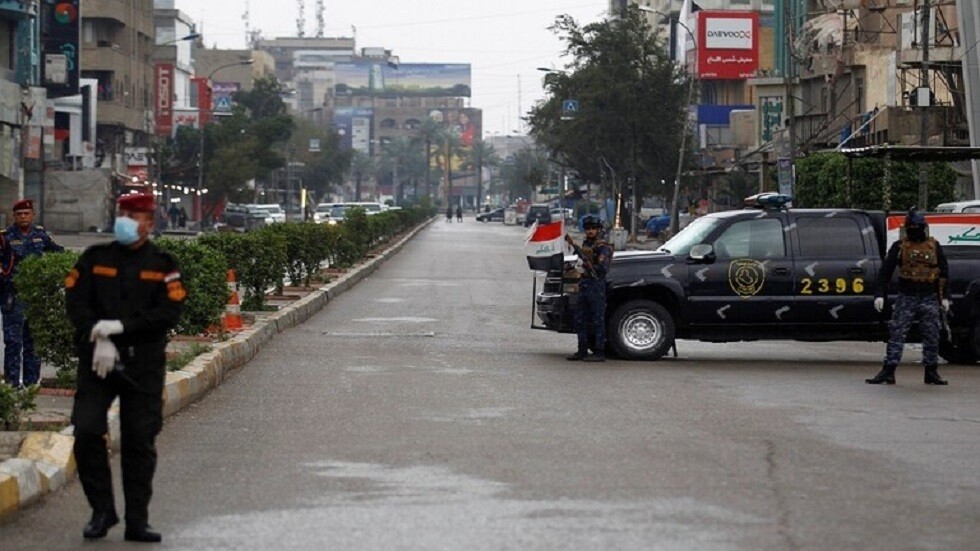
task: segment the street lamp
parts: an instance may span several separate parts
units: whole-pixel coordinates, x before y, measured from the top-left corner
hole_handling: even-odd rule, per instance
[[[679,199],[680,185],[684,156],[688,131],[688,116],[685,117],[678,154],[678,159],[671,206],[670,223],[669,230],[671,236],[676,235],[679,228]],[[687,106],[692,105],[694,98],[696,73],[691,73],[689,80],[689,84]],[[697,40],[690,28],[678,18],[676,23],[685,30],[694,45],[694,49],[698,50]],[[640,11],[655,13],[669,18],[673,17],[671,15],[645,6],[639,6]]]
[[[196,217],[199,224],[203,221],[203,207],[201,195],[204,188],[203,184],[204,176],[204,153],[205,141],[204,137],[205,125],[203,120],[200,115],[203,110],[199,110],[199,168],[198,175],[196,207],[197,212]],[[252,58],[222,65],[216,68],[209,73],[205,82],[210,82],[213,76],[219,71],[230,67],[246,65],[251,65],[256,61]],[[206,110],[211,111],[212,107],[209,105]]]
[[[201,33],[194,32],[185,36],[164,42],[156,45],[155,48],[157,48],[174,44],[178,42],[195,40],[201,36]]]

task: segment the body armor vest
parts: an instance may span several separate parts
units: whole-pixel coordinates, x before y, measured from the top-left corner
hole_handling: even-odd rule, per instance
[[[929,283],[935,282],[939,276],[938,258],[935,239],[929,238],[924,241],[918,242],[903,239],[901,246],[901,262],[900,277],[914,282]]]
[[[612,245],[604,240],[598,239],[590,245],[587,242],[583,242],[582,249],[584,255],[592,265],[596,265],[599,263],[599,259],[596,253],[597,249],[602,245],[608,246],[611,252],[613,248]]]

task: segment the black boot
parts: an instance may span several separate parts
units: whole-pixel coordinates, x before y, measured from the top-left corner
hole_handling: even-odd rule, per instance
[[[924,381],[925,384],[940,385],[948,385],[948,382],[939,375],[937,366],[928,366],[925,368]]]
[[[124,536],[125,541],[129,541],[149,543],[157,543],[162,541],[162,536],[159,532],[153,531],[152,527],[147,524],[137,527],[133,527],[127,526]]]
[[[99,539],[105,537],[109,529],[118,524],[119,519],[115,511],[94,511],[90,520],[83,529],[83,537],[86,539]]]
[[[581,361],[588,356],[587,352],[581,350],[566,358],[569,361]]]
[[[895,366],[890,366],[886,364],[883,367],[881,371],[872,378],[864,380],[868,384],[887,384],[891,385],[895,384]]]

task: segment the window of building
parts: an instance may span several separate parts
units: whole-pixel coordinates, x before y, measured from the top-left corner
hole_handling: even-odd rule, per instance
[[[836,217],[832,218],[811,216],[797,218],[800,254],[804,258],[864,258],[866,253],[865,248],[865,240],[860,227],[855,219],[843,217]]]
[[[393,129],[397,127],[397,124],[395,120],[390,118],[380,120],[379,127],[382,129]]]
[[[404,124],[404,129],[409,130],[413,130],[419,127],[422,123],[417,119],[407,119]]]
[[[15,22],[11,20],[0,20],[0,69],[7,69],[12,71],[16,69],[16,50],[15,46],[16,26]]]

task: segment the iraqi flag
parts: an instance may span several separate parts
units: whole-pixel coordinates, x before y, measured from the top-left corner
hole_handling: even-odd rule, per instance
[[[560,268],[563,263],[566,250],[565,246],[563,221],[539,225],[537,220],[528,231],[525,241],[525,249],[530,270],[538,271],[547,271],[555,267]]]

